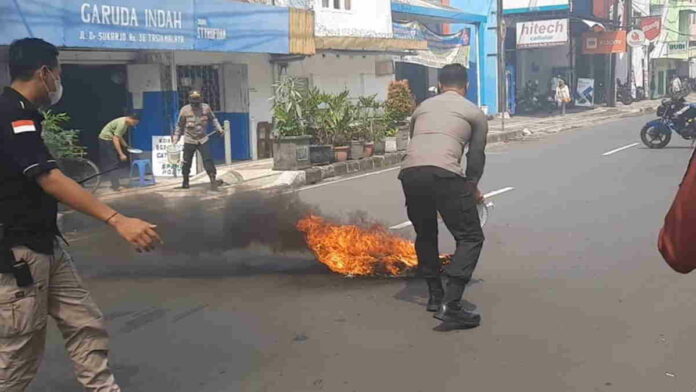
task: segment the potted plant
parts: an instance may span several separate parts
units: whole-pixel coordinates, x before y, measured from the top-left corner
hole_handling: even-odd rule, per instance
[[[308,125],[304,118],[302,110],[302,94],[300,84],[297,78],[289,77],[283,79],[274,85],[273,110],[275,139],[273,145],[274,170],[299,170],[311,166],[309,154],[309,146],[311,137],[308,133]]]
[[[334,160],[340,162],[348,160],[349,145],[352,135],[352,126],[354,117],[353,106],[349,99],[349,92],[345,91],[339,94],[325,94],[323,106],[320,117],[321,121],[321,126],[334,147]]]
[[[396,134],[397,145],[397,149],[401,151],[406,149],[409,139],[409,132],[408,119],[415,109],[415,100],[407,80],[394,81],[389,84],[388,97],[385,103],[386,114],[390,121],[390,128],[395,128],[398,130]]]
[[[394,127],[390,127],[385,130],[385,152],[390,153],[397,151],[397,134],[399,129]]]
[[[365,141],[363,156],[366,157],[371,157],[375,152],[377,142],[382,140],[382,136],[380,133],[380,119],[379,110],[383,107],[382,103],[377,100],[376,95],[365,97],[360,97],[358,101],[357,110],[358,114],[360,131],[366,142]],[[384,150],[382,147],[381,151],[383,154]]]
[[[331,144],[331,132],[325,128],[323,117],[326,107],[326,97],[328,96],[315,87],[313,87],[303,92],[301,100],[301,105],[303,116],[308,125],[308,132],[312,137],[312,141],[309,147],[310,151],[310,161],[312,165],[322,165],[329,164],[333,159],[333,148]]]

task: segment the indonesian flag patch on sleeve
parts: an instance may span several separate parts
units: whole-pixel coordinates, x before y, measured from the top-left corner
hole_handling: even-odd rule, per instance
[[[36,130],[35,123],[31,120],[18,120],[11,123],[13,130],[14,134],[18,134],[26,132],[35,132]]]

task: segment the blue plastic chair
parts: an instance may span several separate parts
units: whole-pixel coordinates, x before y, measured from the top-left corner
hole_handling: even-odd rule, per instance
[[[131,186],[135,186],[142,187],[148,186],[156,184],[154,173],[152,169],[151,161],[149,159],[133,160],[131,166],[130,174],[131,182]],[[133,179],[136,169],[139,179],[137,180]],[[147,178],[148,174],[150,178]]]

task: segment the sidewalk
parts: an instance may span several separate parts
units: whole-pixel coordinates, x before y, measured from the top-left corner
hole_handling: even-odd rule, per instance
[[[150,193],[158,193],[168,197],[184,197],[190,195],[197,195],[204,199],[232,194],[239,188],[250,190],[286,187],[296,187],[318,182],[331,177],[385,168],[398,164],[400,157],[399,153],[383,157],[377,157],[345,164],[337,164],[300,171],[280,172],[272,170],[273,163],[272,159],[244,162],[218,166],[218,177],[227,183],[218,194],[208,191],[208,179],[205,173],[199,174],[191,179],[191,189],[187,190],[177,189],[181,182],[181,178],[171,178],[167,177],[157,178],[157,185],[143,188],[130,188],[116,193],[107,188],[99,189],[96,194],[99,198],[107,202],[123,198]],[[488,143],[506,142],[537,134],[557,133],[566,130],[589,126],[615,119],[640,115],[654,112],[660,102],[659,100],[644,100],[626,107],[618,102],[617,107],[577,108],[571,109],[564,117],[556,113],[550,115],[516,116],[505,120],[505,128],[503,132],[501,119],[497,118],[490,121]]]
[[[489,143],[506,141],[536,134],[549,134],[577,128],[589,126],[619,118],[637,116],[654,112],[662,100],[643,100],[628,106],[619,103],[613,108],[607,107],[585,108],[576,107],[568,110],[566,116],[560,116],[557,112],[550,114],[515,116],[505,120],[505,132],[502,131],[502,122],[499,117],[489,121]],[[696,94],[688,97],[687,101],[691,98],[696,98]]]

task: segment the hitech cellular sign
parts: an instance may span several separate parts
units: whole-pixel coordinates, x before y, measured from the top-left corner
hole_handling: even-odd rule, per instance
[[[550,20],[523,22],[517,23],[516,27],[517,37],[517,48],[530,48],[556,46],[564,45],[568,43],[568,19],[555,19]]]

